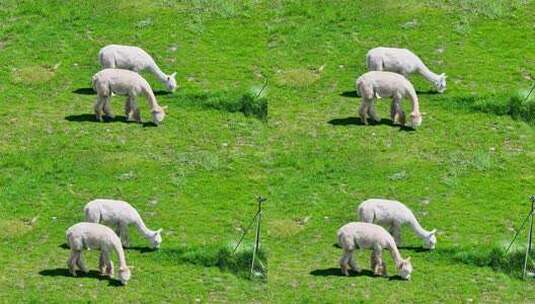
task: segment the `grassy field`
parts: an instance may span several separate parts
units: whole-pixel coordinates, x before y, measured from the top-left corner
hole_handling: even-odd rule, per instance
[[[497,267],[480,267],[489,263],[476,259],[491,260],[490,249],[512,238],[513,231],[529,210],[529,195],[534,192],[535,131],[529,124],[506,115],[490,114],[492,102],[505,103],[514,92],[530,88],[535,67],[535,44],[529,42],[535,32],[533,25],[535,4],[531,1],[454,1],[300,1],[274,7],[269,29],[268,50],[275,87],[271,89],[269,115],[272,130],[269,140],[273,163],[269,170],[270,207],[270,268],[269,285],[276,302],[361,303],[535,303],[535,285]],[[418,250],[422,243],[407,229],[403,231],[405,245],[401,255],[412,257],[414,272],[410,282],[370,277],[369,273],[349,278],[340,276],[338,265],[341,250],[335,247],[337,228],[355,219],[356,204],[370,197],[383,197],[402,201],[412,208],[425,227],[438,229],[438,247],[432,252]],[[448,89],[444,95],[431,94],[431,85],[418,76],[410,78],[419,92],[423,123],[420,129],[413,131],[391,126],[388,119],[376,126],[361,126],[357,114],[359,100],[355,98],[354,80],[365,71],[365,56],[368,50],[377,46],[408,47],[420,55],[433,71],[448,74]],[[381,101],[378,109],[384,118],[388,117],[388,102]],[[369,270],[368,254],[360,254],[359,263]],[[396,273],[389,255],[387,260],[390,276]]]
[[[519,105],[513,97],[531,87],[535,66],[534,21],[535,3],[526,0],[354,1],[238,1],[223,0],[159,1],[0,1],[0,261],[0,303],[33,302],[246,303],[535,303],[535,283],[523,281],[507,263],[517,263],[497,256],[497,250],[514,235],[514,229],[528,212],[528,197],[535,189],[534,100]],[[386,257],[390,278],[375,278],[368,273],[342,278],[337,264],[342,251],[334,245],[337,228],[355,219],[356,204],[370,197],[396,198],[411,207],[426,229],[438,228],[438,245],[435,251],[420,251],[421,241],[405,229],[402,256],[412,256],[414,271],[411,282],[396,280],[392,260]],[[133,248],[127,250],[127,262],[134,267],[132,279],[125,288],[96,274],[98,253],[85,253],[91,274],[73,279],[66,270],[65,229],[83,219],[82,208],[89,200],[100,197],[123,199],[135,205],[151,229],[164,228],[161,250],[147,251],[147,242],[133,232]],[[448,73],[448,90],[440,96],[418,75],[411,78],[419,94],[423,116],[422,128],[411,130],[392,126],[387,119],[376,125],[362,126],[357,116],[358,102],[354,89],[354,79],[365,71],[365,52],[376,46],[408,47],[418,54],[435,73]],[[97,50],[109,43],[137,45],[149,51],[167,74],[176,71],[180,89],[169,95],[152,74],[143,74],[153,86],[160,104],[169,106],[166,119],[160,127],[123,122],[122,97],[113,97],[112,106],[119,118],[105,123],[94,122],[92,106],[96,97],[90,88],[90,77],[99,70]],[[257,194],[267,196],[263,244],[269,269],[267,280],[248,280],[231,261],[227,250],[255,214]],[[144,120],[150,118],[147,103],[139,100]],[[379,113],[387,118],[388,102],[379,102]],[[253,98],[267,80],[268,86],[262,99]],[[359,255],[359,264],[368,270],[368,254]]]
[[[267,141],[267,124],[261,119],[245,115],[232,106],[239,103],[243,95],[264,83],[265,56],[263,20],[248,16],[262,12],[260,4],[234,5],[201,1],[174,4],[168,1],[1,1],[0,10],[0,118],[0,232],[0,302],[145,302],[244,302],[265,300],[267,284],[248,280],[216,266],[218,251],[239,238],[241,227],[247,224],[256,211],[256,196],[267,192],[265,145]],[[90,200],[99,197],[123,199],[136,206],[151,229],[163,228],[164,243],[158,252],[146,251],[148,243],[133,230],[133,249],[127,250],[127,260],[134,268],[131,282],[124,288],[115,288],[116,282],[98,278],[93,271],[89,277],[74,278],[67,275],[66,262],[70,250],[64,248],[66,228],[83,219],[83,206]],[[181,88],[174,94],[165,94],[163,85],[150,74],[144,74],[156,92],[159,103],[169,107],[166,119],[160,127],[145,126],[123,122],[123,97],[114,97],[111,104],[119,119],[108,123],[95,123],[92,112],[95,96],[89,87],[91,76],[99,70],[97,55],[100,48],[109,43],[138,45],[149,51],[166,73],[177,71],[177,80]],[[92,270],[97,270],[98,252],[88,252],[85,257]],[[150,115],[146,100],[139,100],[143,118],[149,121]]]

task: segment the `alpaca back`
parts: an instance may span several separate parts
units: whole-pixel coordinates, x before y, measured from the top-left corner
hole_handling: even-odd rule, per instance
[[[88,203],[84,209],[86,214],[86,220],[89,222],[93,222],[97,223],[104,222],[114,224],[122,223],[127,224],[135,223],[141,220],[140,216],[136,209],[126,202],[117,200],[103,199],[97,199]]]
[[[412,217],[414,217],[410,209],[400,202],[391,200],[379,199],[368,199],[359,205],[359,212],[360,220],[366,222],[373,223],[371,222],[388,224],[394,222],[406,223]],[[369,213],[374,215],[373,221],[370,221]],[[363,219],[362,214],[365,214]]]
[[[150,55],[142,49],[134,46],[118,45],[108,45],[99,50],[99,58],[102,68],[114,68],[125,69],[138,72],[150,66],[154,61]]]
[[[383,227],[371,223],[353,222],[345,225],[339,229],[337,234],[339,245],[346,250],[377,248],[377,247],[384,248],[389,248],[395,243],[392,237]]]

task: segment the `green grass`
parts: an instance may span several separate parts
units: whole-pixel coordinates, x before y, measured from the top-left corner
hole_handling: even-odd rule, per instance
[[[324,66],[319,78],[306,86],[290,86],[279,82],[271,91],[269,103],[270,147],[273,162],[269,169],[270,208],[269,245],[269,286],[274,295],[273,302],[324,303],[529,303],[535,301],[533,282],[524,281],[506,267],[509,258],[502,259],[490,249],[513,238],[513,230],[529,210],[529,195],[534,192],[535,132],[528,117],[532,112],[530,105],[517,105],[513,99],[516,92],[529,89],[533,82],[529,76],[535,69],[535,45],[529,42],[533,33],[534,2],[530,1],[292,1],[274,5],[272,21],[268,27],[268,46],[272,65],[270,76],[277,79],[282,71],[312,71]],[[404,247],[401,254],[412,258],[414,272],[411,281],[407,282],[366,276],[342,277],[338,267],[341,250],[334,246],[337,228],[356,219],[355,208],[362,201],[373,196],[400,200],[412,208],[424,227],[438,229],[438,246],[434,252],[416,250],[422,243],[407,228],[403,232]],[[401,129],[386,123],[370,126],[357,125],[358,100],[354,93],[354,80],[366,70],[365,55],[369,49],[378,46],[408,47],[417,53],[434,72],[448,74],[448,88],[444,95],[428,93],[433,87],[417,75],[410,78],[419,93],[423,124],[415,131]],[[388,117],[389,101],[380,101],[378,110],[382,117]],[[364,269],[369,269],[369,255],[360,253],[358,261]],[[396,273],[388,254],[386,260],[390,276]]]
[[[535,2],[522,0],[358,1],[240,1],[236,0],[154,1],[1,1],[0,9],[0,209],[0,303],[45,302],[312,303],[534,303],[535,284],[520,279],[521,248],[506,257],[500,244],[506,243],[529,208],[528,198],[535,187],[535,160],[534,97],[524,100],[535,69],[534,18]],[[410,282],[366,276],[341,277],[337,264],[342,251],[334,245],[336,230],[356,218],[356,205],[371,196],[398,199],[412,208],[424,227],[438,229],[438,245],[435,251],[420,251],[421,241],[404,229],[402,255],[412,257],[414,272]],[[167,74],[177,70],[178,91],[167,95],[154,76],[144,73],[156,92],[159,103],[168,106],[168,116],[160,127],[125,123],[120,119],[104,123],[95,123],[91,109],[95,98],[90,89],[90,77],[98,71],[97,50],[109,43],[137,45],[149,51]],[[127,261],[133,268],[132,279],[125,288],[95,274],[98,252],[85,253],[91,274],[73,279],[66,271],[65,229],[83,219],[82,207],[97,196],[127,200],[137,208],[150,228],[164,228],[162,249],[150,252],[144,239],[132,230],[133,249],[127,250]],[[375,46],[408,47],[417,53],[434,72],[449,74],[446,94],[433,94],[429,83],[417,76],[410,77],[420,96],[423,124],[416,131],[392,126],[387,121],[366,127],[358,124],[354,80],[365,71],[365,53]],[[268,197],[263,221],[262,279],[248,279],[253,234],[235,256],[230,250],[255,212],[257,195]],[[122,115],[123,97],[111,99],[116,114]],[[388,101],[379,102],[378,112],[387,118]],[[359,265],[368,270],[368,253],[358,256]],[[145,100],[139,100],[144,120],[150,117]],[[390,276],[396,273],[389,255],[385,255]]]
[[[265,145],[268,133],[266,121],[269,94],[253,95],[265,82],[264,3],[235,5],[228,1],[197,1],[193,2],[155,1],[9,1],[0,4],[0,95],[0,248],[0,303],[27,302],[122,302],[129,303],[196,302],[267,302],[267,284],[261,280],[248,280],[243,274],[249,253],[246,249],[233,256],[222,245],[240,238],[241,229],[256,212],[256,195],[267,194]],[[94,275],[75,278],[68,276],[65,270],[69,251],[61,246],[65,241],[65,229],[83,219],[83,205],[98,196],[127,200],[138,209],[148,226],[153,229],[163,228],[163,243],[159,252],[145,251],[148,244],[135,230],[131,230],[133,249],[127,250],[127,261],[133,268],[131,281],[124,289]],[[167,74],[176,71],[180,89],[174,94],[163,94],[164,86],[148,73],[143,74],[152,85],[159,103],[168,106],[167,116],[161,126],[154,127],[116,121],[101,123],[94,122],[92,107],[95,97],[89,88],[91,76],[99,70],[97,55],[100,48],[109,43],[138,45],[149,51]],[[98,252],[90,251],[85,254],[90,270],[97,270]],[[112,99],[112,107],[117,115],[122,116],[124,97],[117,96]],[[194,248],[200,254],[185,258],[167,253]],[[146,101],[139,99],[142,117],[149,121],[150,114]],[[208,262],[198,262],[202,254],[208,257]],[[255,235],[249,234],[246,240],[252,242]],[[199,20],[192,20],[191,15],[199,15]]]

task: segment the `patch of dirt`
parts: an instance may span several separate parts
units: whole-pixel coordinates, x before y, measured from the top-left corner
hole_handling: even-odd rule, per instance
[[[41,84],[45,83],[49,81],[53,78],[55,74],[54,69],[52,69],[40,66],[28,66],[30,67],[25,67],[18,69],[13,69],[11,75],[13,83],[18,84]]]

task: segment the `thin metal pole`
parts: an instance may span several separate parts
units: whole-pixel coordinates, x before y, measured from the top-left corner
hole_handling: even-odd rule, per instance
[[[255,244],[253,251],[252,261],[251,265],[250,274],[251,278],[253,275],[254,267],[256,256],[257,251],[259,247],[260,239],[260,231],[262,216],[262,202],[266,200],[260,196],[258,199],[258,205],[257,222]]]
[[[530,227],[528,235],[528,245],[526,249],[526,253],[524,262],[523,277],[525,280],[526,276],[526,272],[528,257],[530,253],[531,249],[532,238],[533,220],[534,205],[535,203],[533,198],[532,197],[532,202],[530,216]]]

